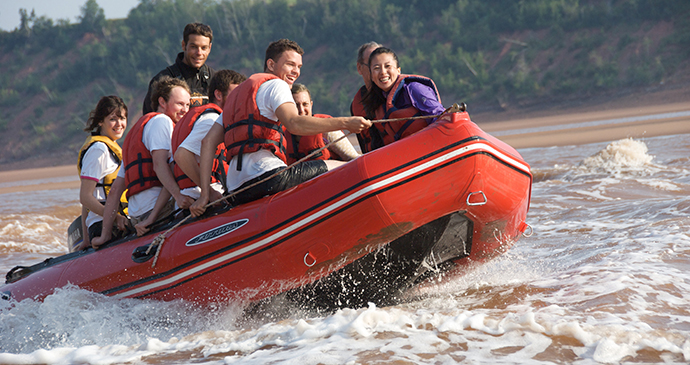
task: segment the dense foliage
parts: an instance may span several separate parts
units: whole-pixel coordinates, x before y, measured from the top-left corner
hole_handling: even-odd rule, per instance
[[[38,17],[26,9],[20,11],[21,25],[11,32],[0,32],[0,49],[6,57],[0,58],[4,70],[0,78],[0,106],[12,107],[31,99],[33,111],[21,119],[27,134],[39,135],[37,142],[23,144],[9,153],[3,150],[0,162],[17,157],[41,144],[50,148],[64,147],[67,138],[72,149],[84,136],[79,132],[89,111],[102,94],[118,93],[129,104],[131,117],[138,113],[150,78],[173,60],[180,47],[182,29],[187,22],[199,21],[211,25],[214,30],[213,50],[208,62],[215,68],[230,68],[249,74],[260,71],[266,44],[280,38],[289,38],[298,42],[306,51],[300,82],[307,84],[316,100],[316,111],[336,115],[348,114],[350,99],[362,81],[355,69],[356,48],[364,42],[375,40],[397,50],[404,73],[422,74],[434,78],[445,102],[466,101],[489,105],[519,100],[589,94],[612,88],[659,83],[672,74],[690,54],[690,2],[683,0],[350,0],[143,0],[123,20],[106,20],[96,0],[87,0],[78,24]],[[648,38],[644,32],[658,24],[668,24],[672,29],[660,40]],[[9,126],[12,116],[0,116],[0,130]]]

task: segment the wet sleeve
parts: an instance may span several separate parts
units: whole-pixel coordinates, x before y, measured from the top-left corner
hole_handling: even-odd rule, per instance
[[[441,103],[437,99],[435,91],[431,87],[415,82],[411,82],[408,88],[408,92],[413,106],[417,109],[422,112],[423,115],[437,115],[442,113],[445,109]]]

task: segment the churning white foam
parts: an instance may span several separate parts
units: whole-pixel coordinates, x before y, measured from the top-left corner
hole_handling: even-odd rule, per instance
[[[639,169],[652,162],[653,156],[647,155],[648,149],[644,142],[627,138],[610,143],[605,148],[594,155],[586,158],[582,161],[581,165],[587,168],[610,171],[618,171],[622,169]]]
[[[66,253],[67,248],[65,242],[68,223],[66,220],[49,215],[41,214],[27,214],[14,214],[0,215],[0,252],[6,252],[57,253],[59,254]]]

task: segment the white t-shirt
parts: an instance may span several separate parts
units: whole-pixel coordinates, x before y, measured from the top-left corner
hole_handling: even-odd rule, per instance
[[[269,151],[261,148],[259,151],[243,154],[242,167],[242,171],[237,171],[238,156],[234,156],[229,163],[229,167],[227,177],[227,184],[228,192],[236,189],[246,182],[276,168],[288,166],[282,160]],[[285,103],[295,103],[289,86],[284,80],[278,79],[272,79],[262,84],[259,88],[256,97],[257,105],[262,116],[274,121],[279,121],[275,113],[277,108]],[[215,122],[222,125],[222,118]]]
[[[189,134],[179,146],[178,148],[183,148],[191,152],[195,155],[197,163],[200,163],[201,144],[203,139],[216,121],[219,119],[222,126],[222,114],[218,114],[215,112],[208,112],[198,118]],[[181,193],[196,200],[200,197],[201,188],[197,186],[192,187],[181,190]],[[222,194],[223,192],[223,186],[219,183],[214,183],[210,186]]]
[[[193,187],[187,188],[181,190],[181,194],[188,196],[195,200],[199,199],[201,193],[201,189],[198,185]],[[213,189],[222,194],[224,193],[224,189],[221,183],[211,183],[210,186]],[[175,202],[175,209],[179,208]]]
[[[142,139],[145,146],[149,151],[162,150],[168,151],[168,160],[171,161],[171,141],[174,125],[170,117],[164,114],[158,114],[149,120],[149,122],[144,127]],[[139,216],[153,209],[154,206],[162,187],[156,186],[138,193],[128,198],[128,214],[133,217]],[[118,173],[118,177],[124,177],[124,167]]]
[[[209,112],[204,114],[198,118],[189,134],[179,146],[178,148],[184,148],[197,156],[197,162],[199,162],[199,158],[201,151],[201,144],[203,139],[211,128],[216,120],[220,120],[220,124],[222,125],[222,114],[218,114],[215,112]]]
[[[86,152],[82,160],[82,166],[80,178],[92,180],[102,184],[105,176],[112,173],[118,169],[119,165],[110,152],[106,144],[102,142],[95,142]],[[90,211],[89,211],[85,221],[88,228],[95,223],[102,221],[102,216]],[[101,202],[105,202],[106,198],[105,191],[102,186],[97,186],[93,192],[93,196]]]

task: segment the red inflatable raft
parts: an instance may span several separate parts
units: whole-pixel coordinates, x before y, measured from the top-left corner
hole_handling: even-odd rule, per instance
[[[19,266],[7,273],[6,282],[0,289],[3,299],[20,300],[27,298],[41,299],[68,283],[113,297],[165,300],[180,299],[202,303],[221,302],[231,300],[255,302],[280,294],[304,303],[327,307],[360,306],[370,302],[386,304],[410,286],[448,270],[461,271],[470,262],[482,262],[505,251],[528,227],[525,221],[530,199],[532,178],[529,166],[513,148],[482,131],[463,113],[452,113],[412,136],[364,155],[345,165],[289,190],[241,206],[217,210],[172,230],[166,237],[155,266],[147,248],[161,231],[173,226],[173,222],[144,237],[127,237],[98,249],[71,253],[27,267]]]

